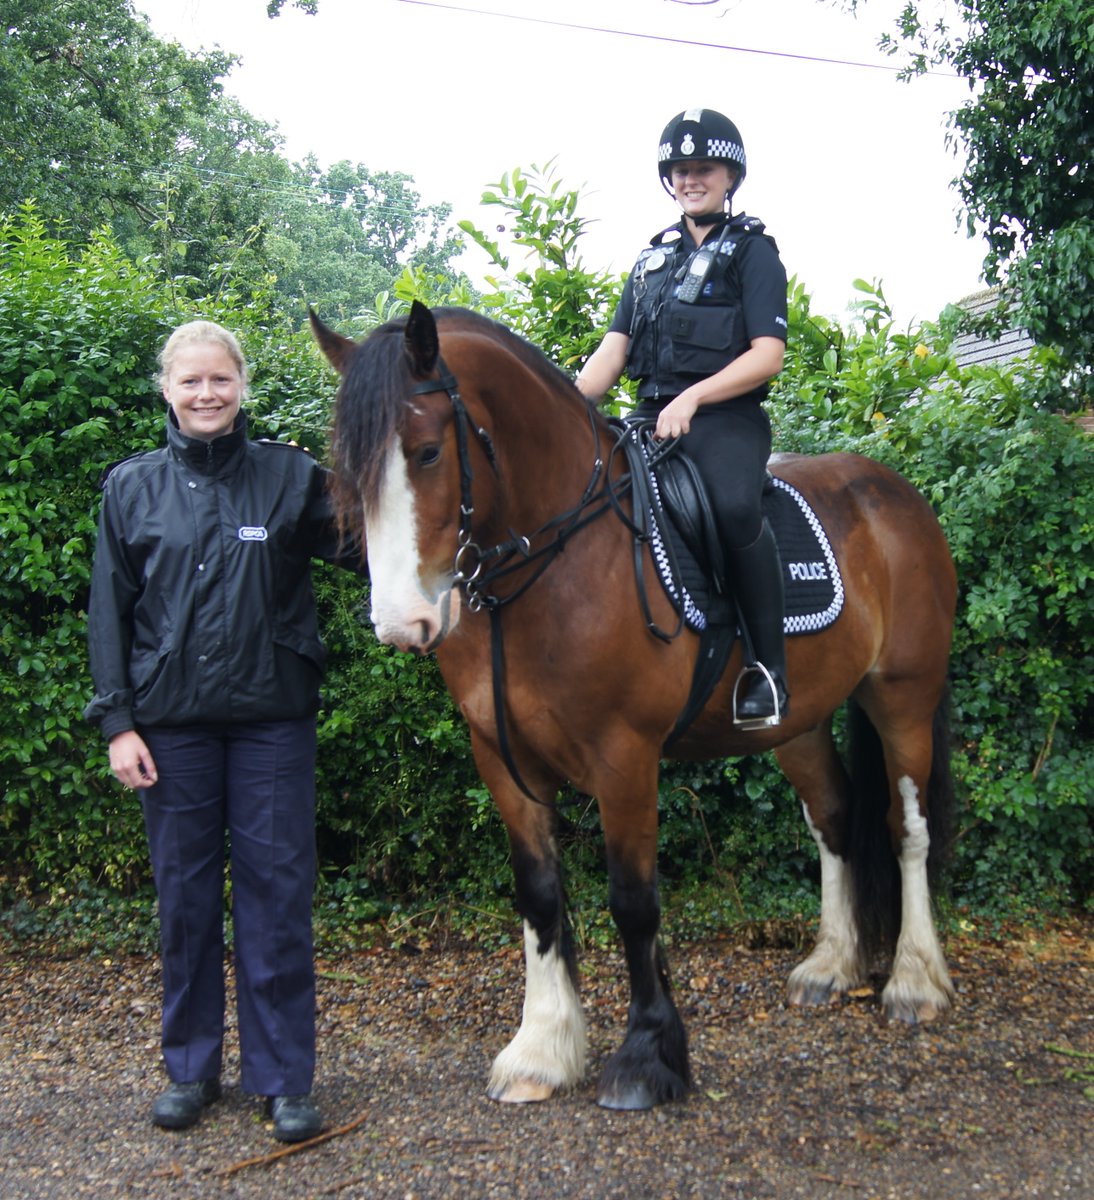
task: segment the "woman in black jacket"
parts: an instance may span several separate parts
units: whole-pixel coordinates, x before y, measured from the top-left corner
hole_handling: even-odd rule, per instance
[[[224,1025],[223,918],[225,831],[229,837],[242,1088],[266,1099],[277,1139],[299,1141],[320,1132],[321,1118],[311,1096],[315,1057],[315,989],[311,920],[315,864],[314,838],[316,719],[324,651],[318,632],[310,571],[312,557],[357,566],[341,546],[328,503],[325,471],[308,453],[293,446],[248,440],[245,412],[246,366],[236,338],[219,325],[197,320],[175,330],[160,353],[162,391],[168,405],[166,447],[125,460],[105,478],[89,610],[89,649],[95,696],[85,712],[109,742],[110,766],[122,785],[141,794],[159,906],[163,975],[162,1051],[171,1085],[153,1106],[152,1121],[165,1128],[187,1128],[219,1097]]]

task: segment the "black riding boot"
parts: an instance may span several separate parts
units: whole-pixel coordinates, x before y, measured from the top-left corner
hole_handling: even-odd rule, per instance
[[[759,537],[748,547],[728,551],[732,582],[743,622],[750,636],[755,662],[745,664],[734,688],[734,724],[743,728],[759,728],[777,725],[788,710],[788,700],[784,630],[784,592],[782,566],[773,533],[765,520]]]

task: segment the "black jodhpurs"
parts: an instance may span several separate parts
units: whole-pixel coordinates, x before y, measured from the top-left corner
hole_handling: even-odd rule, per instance
[[[771,447],[770,421],[762,405],[750,400],[733,400],[700,408],[692,419],[690,431],[681,440],[682,447],[695,463],[708,489],[722,544],[729,551],[751,546],[760,535],[762,526],[761,498]],[[633,415],[640,420],[655,420],[660,410],[671,398],[662,401],[642,400]]]

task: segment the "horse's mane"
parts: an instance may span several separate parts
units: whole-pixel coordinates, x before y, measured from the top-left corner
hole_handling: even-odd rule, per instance
[[[376,501],[382,479],[385,453],[393,436],[400,432],[404,409],[402,402],[414,383],[402,344],[407,318],[403,316],[377,327],[361,342],[351,356],[338,393],[330,454],[335,476],[333,494],[340,521],[351,529],[360,521],[362,504],[368,506]],[[569,377],[532,344],[500,323],[466,308],[440,307],[432,310],[439,332],[457,330],[483,334],[511,353],[553,392],[584,402]]]
[[[553,389],[561,388],[569,394],[575,391],[571,378],[556,365],[536,346],[503,324],[472,310],[455,307],[440,307],[432,311],[439,327],[449,324],[465,326],[472,331],[484,333],[505,345],[548,386]]]

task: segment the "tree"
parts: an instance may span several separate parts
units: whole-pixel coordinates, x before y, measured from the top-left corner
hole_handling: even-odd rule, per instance
[[[515,247],[511,254],[468,220],[459,225],[489,256],[502,275],[485,277],[495,292],[482,298],[485,309],[534,343],[562,368],[573,371],[596,346],[622,291],[622,277],[587,269],[578,248],[589,221],[578,215],[579,191],[565,189],[552,161],[540,167],[533,164],[529,172],[516,167],[482,195],[482,203],[497,206],[509,215],[497,231],[511,228]],[[522,261],[514,267],[511,260],[518,254]]]
[[[71,232],[84,237],[100,225],[140,213],[147,224],[154,218],[148,209],[147,172],[157,170],[174,157],[181,137],[218,103],[221,93],[219,81],[235,60],[222,52],[188,54],[181,46],[156,40],[145,20],[134,15],[131,0],[59,0],[49,5],[36,0],[2,0],[0,7],[4,35],[0,41],[0,142],[5,168],[0,174],[0,213],[14,212],[25,199],[34,198],[41,214],[53,220],[63,218]]]
[[[323,171],[313,156],[293,168],[286,186],[270,199],[269,264],[276,278],[275,288],[286,304],[296,304],[302,316],[301,299],[343,319],[356,316],[380,293],[389,292],[405,269],[422,270],[443,277],[453,288],[460,278],[449,261],[463,249],[462,239],[445,226],[452,209],[446,204],[422,207],[419,194],[412,189],[413,178],[401,172],[372,171],[364,165],[342,160]]]
[[[1089,0],[949,0],[950,17],[928,25],[921,16],[919,0],[909,0],[900,19],[898,36],[884,36],[882,44],[895,54],[903,45],[912,49],[908,75],[925,72],[932,65],[947,64],[970,81],[971,99],[951,115],[951,136],[964,145],[968,163],[956,184],[972,230],[982,226],[987,240],[986,279],[1005,284],[1016,300],[1016,315],[1040,343],[1058,347],[1077,368],[1078,401],[1089,403],[1094,394],[1094,180],[1090,177],[1094,143],[1088,103],[1094,91],[1094,11]]]

